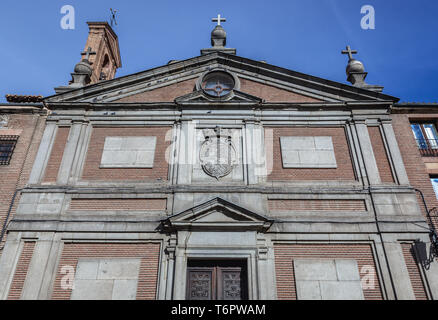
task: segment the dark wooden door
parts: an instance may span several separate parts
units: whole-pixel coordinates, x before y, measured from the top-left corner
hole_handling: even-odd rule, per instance
[[[194,262],[189,262],[187,276],[187,300],[238,300],[247,299],[247,279],[246,268],[244,262],[230,261],[226,262],[216,261],[199,261]]]

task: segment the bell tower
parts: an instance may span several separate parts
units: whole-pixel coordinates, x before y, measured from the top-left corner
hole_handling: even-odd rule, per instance
[[[122,66],[118,40],[117,36],[110,25],[106,22],[87,22],[89,29],[89,33],[84,52],[89,48],[96,53],[89,57],[89,62],[92,68],[91,80],[91,84],[106,80],[110,80],[114,78],[116,73],[116,70]]]

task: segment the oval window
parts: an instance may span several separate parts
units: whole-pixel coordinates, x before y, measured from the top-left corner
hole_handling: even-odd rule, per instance
[[[231,92],[235,85],[234,80],[232,76],[224,72],[217,71],[213,71],[205,76],[202,82],[202,89],[208,94],[215,97],[221,97],[226,95]]]

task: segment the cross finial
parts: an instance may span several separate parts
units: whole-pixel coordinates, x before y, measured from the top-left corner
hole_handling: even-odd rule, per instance
[[[113,26],[113,24],[117,25],[116,16],[117,10],[110,8],[111,13],[111,17],[110,22],[112,28]]]
[[[351,47],[348,45],[346,48],[346,50],[342,50],[341,54],[348,54],[349,58],[349,60],[352,60],[353,58],[352,54],[356,54],[358,53],[357,50],[351,50]]]
[[[222,15],[218,14],[217,18],[213,18],[212,21],[213,22],[217,22],[217,24],[219,27],[221,22],[226,22],[226,19],[225,18],[221,18],[221,16]]]
[[[95,55],[96,53],[97,52],[93,52],[91,48],[92,47],[88,47],[88,49],[86,51],[81,53],[81,55],[85,55],[85,59],[83,60],[89,60],[89,56],[91,55]]]

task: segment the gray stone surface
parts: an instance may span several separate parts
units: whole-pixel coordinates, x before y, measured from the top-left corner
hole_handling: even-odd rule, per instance
[[[140,259],[124,259],[79,259],[75,275],[74,286],[71,297],[72,300],[82,299],[91,300],[132,300],[136,298],[136,294],[140,265]]]
[[[136,137],[106,137],[104,148],[102,155],[100,167],[107,168],[153,168],[156,144],[156,137],[152,136],[139,137],[135,136]]]
[[[75,279],[74,283],[74,287],[71,296],[71,300],[111,300],[113,295],[113,291],[114,281],[108,280],[83,280]]]
[[[140,259],[100,259],[99,262],[99,267],[97,277],[97,279],[130,280],[137,279],[138,277],[140,265]]]
[[[135,300],[136,298],[137,287],[138,281],[136,280],[115,280],[114,282],[112,296],[112,300]]]
[[[364,299],[357,262],[356,260],[350,259],[294,259],[295,278],[297,286],[297,298],[303,300],[362,300]]]
[[[337,166],[332,139],[330,136],[319,136],[311,137],[289,136],[287,137],[280,137],[280,141],[282,158],[284,168],[336,168]]]

